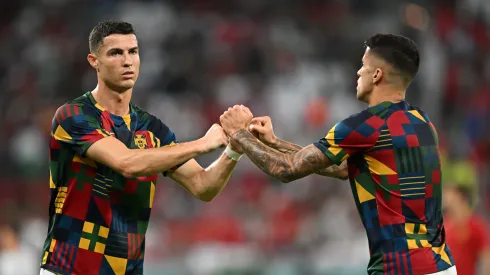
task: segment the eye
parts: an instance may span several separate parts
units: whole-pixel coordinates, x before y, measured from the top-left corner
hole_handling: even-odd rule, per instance
[[[131,49],[129,53],[132,54],[138,54],[138,50],[136,49],[132,50]]]
[[[113,52],[112,51],[110,55],[113,56],[117,56],[121,54],[120,52],[116,51]]]

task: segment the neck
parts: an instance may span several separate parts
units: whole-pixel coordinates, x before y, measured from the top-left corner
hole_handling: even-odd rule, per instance
[[[405,94],[406,90],[404,89],[399,89],[391,87],[376,87],[379,89],[373,91],[370,96],[368,101],[369,107],[371,107],[387,101],[390,102],[397,103],[402,101],[405,100]]]
[[[111,113],[118,116],[122,116],[127,115],[130,111],[129,105],[131,100],[132,92],[132,88],[126,91],[121,93],[113,90],[108,87],[99,81],[99,85],[92,91],[92,95],[93,95],[98,104]]]

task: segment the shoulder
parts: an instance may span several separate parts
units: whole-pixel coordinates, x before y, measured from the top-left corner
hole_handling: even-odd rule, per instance
[[[372,129],[370,128],[378,129],[385,124],[385,120],[383,116],[387,108],[378,105],[376,106],[370,107],[362,111],[352,115],[338,123],[335,128],[342,129],[351,129],[349,130],[367,128],[364,130]]]
[[[430,119],[427,113],[420,108],[416,106],[412,105],[409,105],[409,112],[415,115],[419,114],[427,123],[431,123]]]
[[[54,119],[57,123],[61,123],[69,118],[74,118],[81,119],[89,117],[95,117],[97,116],[95,107],[86,96],[87,95],[83,95],[79,97],[67,102],[59,107],[55,113]]]

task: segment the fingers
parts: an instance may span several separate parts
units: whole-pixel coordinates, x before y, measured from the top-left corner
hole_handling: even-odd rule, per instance
[[[252,120],[252,123],[264,125],[271,122],[271,118],[267,116],[262,116],[258,117],[254,117]]]
[[[247,107],[243,105],[240,105],[242,110],[248,115],[252,117],[253,117],[253,115],[250,109]]]
[[[249,127],[249,131],[254,132],[256,132],[260,134],[264,134],[267,133],[267,128],[265,128],[265,127],[261,125],[251,124]]]

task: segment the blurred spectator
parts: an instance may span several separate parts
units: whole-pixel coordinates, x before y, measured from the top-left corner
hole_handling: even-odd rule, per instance
[[[472,204],[474,196],[470,186],[446,183],[443,192],[446,235],[447,243],[450,248],[456,263],[458,274],[463,275],[475,275],[479,265],[483,273],[479,274],[490,274],[490,237],[486,221],[479,215],[475,214],[472,208]]]
[[[35,251],[30,247],[18,239],[18,232],[14,227],[8,224],[4,224],[0,226],[0,274],[32,275],[39,273],[38,262],[40,259]]]

